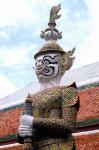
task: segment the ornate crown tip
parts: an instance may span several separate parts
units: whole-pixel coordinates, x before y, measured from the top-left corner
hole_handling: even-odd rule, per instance
[[[61,39],[62,37],[62,32],[60,32],[55,28],[56,24],[56,19],[58,19],[62,16],[59,14],[58,13],[61,8],[61,4],[56,5],[58,6],[54,6],[51,8],[49,21],[48,26],[49,26],[45,31],[41,31],[40,37],[43,39],[45,39],[47,41],[52,40],[57,41],[57,39]]]

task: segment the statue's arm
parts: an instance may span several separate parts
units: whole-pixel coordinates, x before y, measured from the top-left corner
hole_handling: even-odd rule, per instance
[[[60,119],[48,118],[34,118],[33,121],[33,127],[36,129],[51,129],[53,132],[53,130],[62,131],[72,131],[74,129],[75,125],[76,117],[78,109],[79,102],[78,99],[78,94],[76,89],[72,88],[68,89],[69,90],[65,89],[67,90],[64,89],[62,95],[63,102],[61,107],[62,111],[62,114]]]
[[[35,129],[44,129],[44,128],[48,130],[49,129],[53,131],[53,130],[66,131],[72,131],[74,127],[75,123],[75,117],[74,119],[75,115],[71,115],[73,114],[71,113],[74,112],[74,114],[76,114],[77,110],[76,108],[66,108],[64,109],[63,110],[63,114],[64,114],[68,113],[66,117],[65,115],[62,119],[58,119],[54,118],[56,119],[50,118],[34,118],[33,125]]]

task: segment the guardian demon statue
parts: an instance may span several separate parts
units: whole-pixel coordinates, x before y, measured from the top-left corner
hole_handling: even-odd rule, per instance
[[[74,59],[73,54],[75,49],[73,49],[67,52],[66,52],[55,42],[59,39],[62,38],[61,32],[60,32],[55,28],[56,24],[55,19],[57,19],[61,16],[57,14],[61,8],[61,6],[59,5],[52,7],[50,14],[50,17],[48,25],[49,26],[45,31],[41,31],[41,37],[45,39],[46,41],[45,45],[36,53],[34,57],[36,61],[35,66],[35,71],[39,81],[41,84],[41,91],[32,95],[28,95],[25,102],[25,107],[23,113],[23,114],[20,118],[20,123],[18,131],[18,139],[19,143],[24,144],[24,150],[74,150],[76,149],[75,144],[74,137],[73,139],[72,132],[73,132],[75,128],[76,118],[77,112],[79,108],[79,101],[77,89],[75,83],[69,86],[61,86],[59,85],[62,77],[64,74],[66,70],[70,69],[73,63]]]

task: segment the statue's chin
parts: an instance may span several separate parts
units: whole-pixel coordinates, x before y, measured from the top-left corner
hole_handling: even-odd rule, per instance
[[[48,77],[46,78],[47,77],[41,74],[38,75],[38,79],[40,82],[44,82],[45,80],[45,82],[51,80],[50,76],[48,79]]]

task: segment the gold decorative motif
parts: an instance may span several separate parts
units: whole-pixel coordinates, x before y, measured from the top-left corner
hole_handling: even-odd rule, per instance
[[[55,20],[60,18],[61,16],[62,15],[58,15],[59,10],[61,9],[61,5],[60,4],[56,6],[54,6],[52,7],[50,13],[49,25],[50,24],[56,24],[55,21]]]
[[[70,69],[72,65],[75,58],[76,57],[72,57],[73,53],[74,55],[75,48],[72,49],[72,50],[65,52],[63,56],[61,56],[61,58],[59,62],[59,63],[61,67],[61,72],[63,72],[64,74],[65,71]]]
[[[53,52],[53,50],[56,50],[57,52],[57,50],[61,52],[59,53],[63,52],[64,54],[64,50],[55,42],[53,42],[49,43],[51,42],[47,43],[38,51],[40,52],[50,50]]]
[[[38,109],[38,108],[34,110],[34,116],[36,117],[40,117],[40,113]]]
[[[78,101],[78,93],[77,89],[76,89],[72,87],[68,88],[64,88],[62,91],[62,95],[63,103],[62,107],[67,107],[75,105]]]

